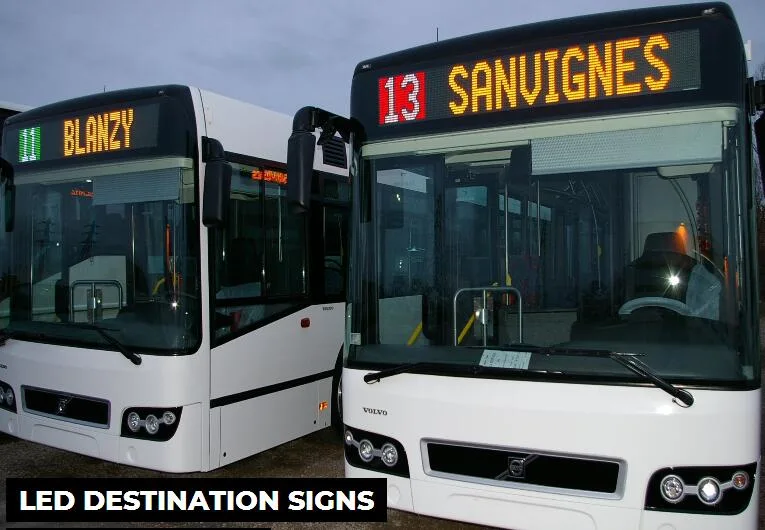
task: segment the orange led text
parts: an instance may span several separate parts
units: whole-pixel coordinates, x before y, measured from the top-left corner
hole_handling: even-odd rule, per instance
[[[450,100],[448,106],[453,116],[523,107],[535,107],[558,103],[600,99],[609,97],[660,92],[668,88],[672,75],[665,53],[670,47],[670,42],[666,35],[657,34],[652,36],[628,38],[596,44],[575,45],[565,48],[544,50],[526,54],[453,65],[449,71],[448,83],[454,97]]]
[[[87,154],[121,150],[131,147],[131,129],[134,119],[134,108],[119,110],[88,116],[84,118],[76,118],[63,121],[63,152],[65,157]]]
[[[262,180],[268,182],[273,182],[282,185],[287,185],[287,174],[282,171],[267,169],[261,169],[257,168],[252,170],[251,175],[251,180]]]

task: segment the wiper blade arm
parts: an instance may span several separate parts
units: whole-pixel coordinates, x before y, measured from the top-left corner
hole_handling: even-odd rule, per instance
[[[623,366],[635,373],[651,381],[658,387],[682,402],[687,408],[694,404],[694,397],[686,390],[678,388],[673,385],[658,375],[647,365],[634,356],[612,352],[611,358]]]
[[[686,390],[677,388],[657,374],[647,365],[638,358],[644,354],[630,353],[623,353],[607,350],[597,350],[570,348],[538,347],[532,347],[531,350],[535,353],[546,355],[566,355],[600,357],[606,357],[610,358],[636,374],[650,381],[656,386],[680,401],[688,408],[695,402],[693,396]]]
[[[69,323],[68,325],[80,328],[93,330],[99,333],[107,342],[115,347],[118,351],[135,365],[140,365],[142,362],[142,358],[137,354],[131,351],[111,335],[109,334],[107,330],[94,324],[84,323]]]
[[[436,365],[435,363],[423,362],[417,362],[413,363],[408,363],[384,369],[364,375],[363,379],[366,383],[370,384],[378,382],[382,379],[396,375],[412,371],[412,370],[424,367]]]

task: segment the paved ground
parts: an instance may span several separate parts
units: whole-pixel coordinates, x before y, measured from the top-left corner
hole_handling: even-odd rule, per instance
[[[0,434],[0,527],[14,528],[37,527],[41,525],[7,523],[5,519],[5,479],[9,477],[23,478],[28,477],[158,477],[163,475],[155,472],[109,463],[19,440]],[[343,477],[343,463],[342,448],[339,441],[329,429],[320,432],[289,443],[272,450],[207,474],[192,474],[187,476],[222,477]],[[287,523],[269,523],[183,524],[139,523],[118,525],[112,524],[92,524],[46,525],[62,527],[172,527],[269,527],[279,530],[298,528],[366,529],[394,527],[455,530],[459,529],[472,530],[481,527],[419,516],[403,512],[388,510],[388,523],[307,524]],[[761,479],[759,492],[760,514],[760,528],[765,529],[765,487]],[[765,321],[761,327],[761,344],[765,344]],[[765,425],[765,401],[762,410]],[[765,448],[765,435],[760,445]]]

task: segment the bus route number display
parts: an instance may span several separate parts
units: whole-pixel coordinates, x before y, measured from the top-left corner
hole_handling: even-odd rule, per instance
[[[559,104],[606,100],[628,96],[653,94],[700,88],[700,39],[698,29],[672,32],[662,32],[598,42],[587,42],[560,47],[472,60],[403,74],[378,78],[378,124],[384,126],[401,123],[534,108]]]

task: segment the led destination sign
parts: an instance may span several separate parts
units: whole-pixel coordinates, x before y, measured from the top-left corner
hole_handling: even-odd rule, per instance
[[[134,120],[134,108],[127,108],[118,110],[91,115],[84,118],[76,118],[63,121],[63,156],[76,156],[86,154],[125,149],[131,149],[131,130]]]
[[[385,126],[395,124],[500,112],[590,101],[600,101],[631,96],[700,89],[700,39],[698,29],[684,31],[655,33],[597,42],[585,42],[556,47],[481,57],[469,61],[453,62],[439,67],[382,77],[377,80],[378,98],[378,125]]]
[[[129,105],[95,111],[85,111],[80,114],[56,119],[44,119],[37,123],[26,123],[17,130],[18,144],[18,152],[9,158],[21,164],[88,157],[100,154],[156,147],[158,143],[159,103],[139,106]],[[13,135],[13,130],[5,133]]]

